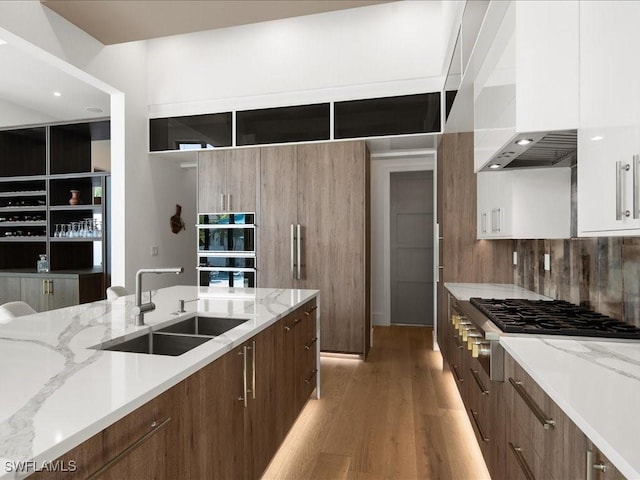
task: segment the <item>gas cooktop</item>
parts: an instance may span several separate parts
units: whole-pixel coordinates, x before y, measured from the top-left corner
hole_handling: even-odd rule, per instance
[[[547,301],[541,300],[507,299],[493,299],[471,298],[469,302],[482,312],[504,332],[515,333],[545,334],[630,339],[640,339],[640,329],[634,326],[564,301],[558,300]]]

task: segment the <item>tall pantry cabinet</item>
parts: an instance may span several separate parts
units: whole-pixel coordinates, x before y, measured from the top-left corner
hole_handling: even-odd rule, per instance
[[[369,217],[369,153],[363,141],[356,141],[261,148],[260,193],[260,206],[257,259],[260,286],[271,287],[319,289],[321,293],[321,350],[366,355],[370,345]]]
[[[364,141],[346,141],[245,149],[243,156],[259,157],[256,218],[257,249],[256,254],[258,286],[269,288],[289,288],[316,289],[320,291],[321,350],[366,355],[370,346],[370,269],[369,172],[370,156]],[[210,187],[216,176],[211,155],[204,152],[199,156],[199,210],[204,205],[219,206],[222,190]],[[224,169],[228,178],[236,163],[230,156]],[[250,189],[253,180],[249,174],[245,177]]]

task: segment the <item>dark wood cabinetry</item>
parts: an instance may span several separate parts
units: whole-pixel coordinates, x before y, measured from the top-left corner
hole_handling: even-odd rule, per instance
[[[259,149],[244,149],[242,150],[227,150],[215,152],[200,152],[198,163],[198,211],[202,213],[233,212],[256,212],[257,181],[260,153]]]
[[[261,476],[314,389],[316,370],[315,360],[317,353],[311,335],[315,336],[316,301],[313,299],[261,332],[78,446],[58,459],[59,465],[75,465],[77,470],[56,473],[36,472],[32,478],[61,479],[85,479],[96,472],[105,472],[96,478],[105,479],[135,478],[139,480],[208,479],[256,479]],[[133,450],[128,447],[138,444]]]
[[[110,167],[109,121],[90,122],[48,126],[0,132],[0,271],[17,273],[34,272],[40,254],[47,254],[50,271],[103,271],[108,263],[107,254],[106,215],[108,207],[108,179]],[[20,298],[2,296],[8,301],[21,299],[30,303],[37,309],[46,309],[69,305],[73,295],[81,301],[90,301],[103,298],[106,282],[102,279],[99,296],[82,294],[80,288],[64,288],[57,291],[71,292],[65,301],[59,302],[32,296]],[[38,289],[27,281],[22,292]],[[70,204],[72,195],[76,199]]]
[[[370,313],[369,244],[369,154],[364,142],[344,142],[261,148],[259,239],[257,259],[260,284],[266,287],[320,289],[324,300],[323,305],[321,350],[328,351],[367,354],[369,347]]]

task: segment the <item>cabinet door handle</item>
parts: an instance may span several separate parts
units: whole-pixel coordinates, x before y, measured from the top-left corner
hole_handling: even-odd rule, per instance
[[[232,194],[227,194],[227,211],[231,211],[232,209],[232,201],[231,203],[232,198]]]
[[[490,392],[486,389],[482,383],[481,379],[479,377],[477,370],[471,369],[470,370],[471,374],[480,390],[482,395],[488,395]]]
[[[47,295],[47,280],[42,280],[42,293],[43,295]]]
[[[151,430],[150,430],[134,442],[127,447],[121,452],[110,460],[99,469],[87,477],[87,480],[94,480],[102,476],[103,474],[114,466],[126,456],[141,445],[143,443],[160,430],[171,420],[170,416],[163,421],[159,423],[155,421],[151,424]]]
[[[305,347],[306,350],[310,350],[314,343],[315,344],[317,342],[318,338],[316,337],[314,337],[311,341],[306,344]]]
[[[290,224],[290,250],[291,256],[290,254],[291,262],[290,261],[291,276],[292,280],[295,279],[295,260],[296,256],[295,249],[296,251],[295,244],[296,246],[295,239],[295,228],[294,224]]]
[[[486,234],[487,232],[487,214],[486,212],[481,214],[481,233]]]
[[[521,381],[514,380],[513,378],[509,378],[509,381],[531,411],[542,425],[544,429],[549,429],[555,427],[555,421],[547,416],[540,406],[535,401],[524,388]]]
[[[301,263],[302,254],[301,231],[301,226],[299,223],[297,226],[297,279],[301,281]]]
[[[640,201],[639,197],[640,193],[639,188],[639,183],[638,176],[640,172],[640,155],[634,155],[633,158],[633,219],[640,219]]]
[[[245,409],[248,405],[248,401],[247,388],[248,384],[247,379],[247,346],[243,346],[242,352],[237,353],[243,356],[243,394],[237,399],[243,402]]]
[[[528,480],[535,480],[535,477],[532,472],[522,452],[522,448],[515,445],[511,442],[509,442],[509,446],[516,459],[521,470],[527,479]]]
[[[48,284],[48,293],[49,295],[53,295],[54,293],[54,289],[53,280],[47,280]]]
[[[595,463],[595,456],[592,450],[587,450],[586,457],[586,480],[594,480],[594,471],[606,472],[606,466],[603,462]]]
[[[456,365],[451,364],[451,367],[454,373],[454,375],[455,377],[458,382],[463,382],[464,380],[459,374],[458,370],[456,366]]]
[[[316,369],[314,369],[310,374],[304,381],[305,384],[307,384],[311,383],[312,380],[315,375],[317,374],[318,370]]]
[[[496,231],[497,233],[501,233],[501,208],[497,208],[496,211]]]
[[[475,424],[477,430],[483,442],[489,442],[489,438],[486,437],[483,432],[479,422],[478,416],[478,412],[476,412],[471,409],[469,409],[469,411]]]
[[[318,306],[316,305],[313,306],[313,307],[304,313],[306,317],[307,316],[310,316],[310,314],[317,310]]]
[[[225,195],[226,194],[222,193],[220,195],[220,209],[223,213],[225,210]]]
[[[624,207],[623,203],[624,191],[624,187],[623,174],[631,168],[629,164],[624,164],[620,161],[616,161],[616,220],[622,220],[623,215],[627,217],[630,216],[630,212],[627,210],[623,211]]]
[[[253,341],[252,342],[252,348],[251,346],[252,352],[252,387],[251,391],[252,393],[252,397],[255,401],[256,395],[256,344],[255,340]]]

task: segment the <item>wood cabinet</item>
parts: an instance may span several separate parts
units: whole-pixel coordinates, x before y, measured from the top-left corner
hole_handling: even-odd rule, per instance
[[[569,238],[571,234],[571,169],[567,167],[532,169],[492,172],[478,172],[477,177],[477,239],[523,238],[530,239]]]
[[[516,140],[519,133],[577,129],[579,101],[578,76],[579,7],[578,2],[511,2],[505,14],[499,9],[489,9],[503,16],[474,82],[474,128],[475,144],[474,157],[475,171],[482,169],[503,147]],[[485,25],[494,25],[499,19],[485,20]]]
[[[58,273],[26,274],[3,272],[0,276],[0,297],[1,303],[12,301],[23,301],[39,312],[95,301],[102,299],[105,291],[103,274],[99,272]]]
[[[269,147],[261,149],[259,240],[257,259],[260,284],[266,287],[288,287],[317,289],[322,292],[323,304],[321,350],[326,351],[366,354],[369,348],[370,315],[369,308],[369,155],[364,142],[341,142],[279,147]]]
[[[33,478],[60,479],[84,479],[116,460],[99,479],[137,478],[141,480],[206,479],[256,479],[261,476],[315,387],[317,345],[310,336],[315,336],[316,299],[309,302],[136,410],[92,437],[57,460],[60,466],[76,465],[76,470],[53,474],[48,472],[36,473]],[[128,449],[138,441],[142,440],[135,449]]]
[[[635,22],[640,14],[640,5],[636,2],[594,2],[580,2],[580,127],[578,134],[578,234],[584,236],[637,235],[640,230],[640,214],[637,210],[639,195],[637,178],[640,173],[640,118],[637,113],[640,108],[640,87],[636,79],[640,73],[640,63],[636,59],[636,46],[640,41],[640,33]]]
[[[257,178],[259,165],[260,149],[230,149],[216,152],[199,152],[198,157],[198,211],[203,213],[226,212],[256,212]]]

